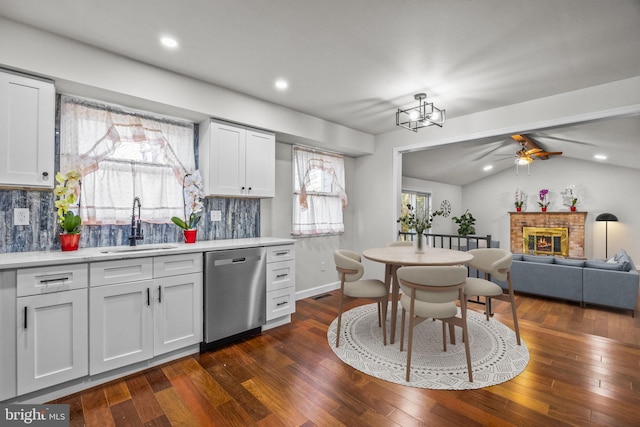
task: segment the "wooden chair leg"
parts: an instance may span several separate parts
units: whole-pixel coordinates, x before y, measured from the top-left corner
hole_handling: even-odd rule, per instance
[[[400,352],[404,351],[403,350],[404,339],[405,323],[406,315],[406,311],[403,306],[402,310],[401,323],[401,327],[400,346]]]
[[[381,303],[379,300],[377,304],[378,314],[378,319],[379,327],[383,326],[382,325],[381,320]]]
[[[466,301],[461,299],[461,306],[462,328],[462,334],[463,340],[465,347],[466,358],[468,371],[469,382],[473,382],[472,366],[471,362],[471,358],[469,345],[467,324]],[[461,295],[461,298],[465,298],[464,295]]]
[[[341,317],[342,313],[343,305],[344,294],[341,292],[339,303],[339,307],[338,320],[336,332],[336,348],[339,347],[339,342],[341,331]]]
[[[412,321],[413,317],[413,313],[410,313],[409,320],[409,324],[407,351],[407,358],[406,377],[406,381],[409,382],[410,380],[410,376],[411,358],[412,352],[413,330],[414,326]]]
[[[447,323],[449,322],[445,322],[443,319],[442,324],[442,328],[443,346],[443,351],[446,352],[446,335]]]
[[[521,341],[520,337],[519,326],[517,316],[517,309],[516,305],[514,292],[512,287],[510,273],[508,273],[509,297],[510,302],[512,310],[513,320],[514,324],[514,328],[516,335],[517,341],[517,345],[521,345]]]
[[[386,323],[387,312],[388,306],[388,294],[383,297],[381,302],[382,308],[382,319],[384,320],[382,323],[383,341],[383,345],[387,345]]]

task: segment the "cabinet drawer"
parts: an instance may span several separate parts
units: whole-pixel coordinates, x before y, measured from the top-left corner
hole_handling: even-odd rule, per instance
[[[201,272],[203,267],[203,257],[202,253],[194,253],[190,254],[181,254],[156,257],[153,261],[153,277],[156,278],[173,276],[177,275]]]
[[[291,287],[270,292],[267,293],[266,321],[269,321],[295,312],[295,289]]]
[[[282,261],[280,262],[268,264],[267,269],[267,292],[295,286],[295,265],[294,261]]]
[[[267,263],[289,260],[293,260],[295,254],[294,250],[294,246],[292,243],[291,245],[275,246],[266,248],[267,254]]]
[[[88,286],[88,271],[87,264],[72,264],[58,266],[40,267],[17,270],[17,297],[85,288]]]
[[[153,262],[152,258],[135,258],[133,259],[126,259],[120,260],[99,262],[90,264],[90,269],[91,287],[101,286],[142,280],[151,279],[153,271]]]

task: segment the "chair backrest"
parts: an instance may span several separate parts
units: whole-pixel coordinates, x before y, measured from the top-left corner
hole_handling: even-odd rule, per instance
[[[391,242],[386,245],[387,247],[406,246],[412,246],[413,244],[413,242],[409,241],[393,241],[395,242]]]
[[[463,266],[417,266],[413,267],[402,267],[397,270],[397,275],[401,288],[406,295],[412,295],[412,290],[416,289],[416,300],[437,303],[442,303],[455,301],[459,299],[460,294],[459,290],[464,287],[467,275],[467,269]]]
[[[349,272],[345,274],[345,281],[350,282],[359,280],[364,274],[364,267],[361,262],[361,258],[359,254],[349,250],[339,249],[334,251],[334,260],[339,277],[342,281],[342,271]]]
[[[468,263],[469,267],[474,268],[480,271],[491,274],[492,278],[503,281],[507,279],[507,274],[511,266],[513,257],[511,253],[503,249],[493,248],[483,248],[467,251],[474,256],[473,260]]]

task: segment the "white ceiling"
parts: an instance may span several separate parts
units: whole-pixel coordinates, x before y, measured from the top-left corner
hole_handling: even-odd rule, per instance
[[[395,129],[395,110],[413,105],[413,94],[425,91],[438,107],[445,108],[450,118],[640,75],[640,0],[562,0],[460,0],[442,1],[420,0],[113,0],[0,0],[0,15],[134,59],[218,85],[371,134],[384,133]],[[575,148],[592,148],[602,142],[575,135],[540,135],[539,141],[547,150],[569,153]],[[173,35],[181,46],[171,52],[158,44],[160,35]],[[278,78],[288,79],[290,86],[285,92],[274,89],[274,81]],[[630,124],[634,131],[632,147],[637,151],[637,124]],[[487,150],[479,141],[470,145]],[[507,151],[515,151],[515,143]],[[487,141],[499,145],[501,141]]]

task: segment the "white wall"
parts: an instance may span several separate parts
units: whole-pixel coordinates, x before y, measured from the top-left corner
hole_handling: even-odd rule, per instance
[[[585,258],[605,258],[605,223],[596,223],[594,218],[602,212],[614,213],[619,219],[619,223],[608,223],[608,251],[609,257],[621,248],[627,251],[636,264],[640,265],[640,218],[637,214],[640,209],[640,198],[633,195],[633,184],[640,182],[640,170],[614,167],[602,163],[590,162],[559,156],[545,161],[536,159],[530,166],[530,175],[525,168],[520,168],[518,176],[515,167],[465,186],[462,190],[463,200],[477,219],[476,229],[479,234],[490,234],[501,243],[501,248],[510,249],[510,231],[509,212],[514,210],[514,198],[516,187],[527,193],[527,203],[523,210],[539,212],[540,208],[537,203],[539,191],[544,188],[550,191],[548,199],[551,203],[547,211],[569,211],[568,207],[563,205],[561,192],[570,185],[574,185],[579,199],[578,210],[588,212],[585,225]]]

